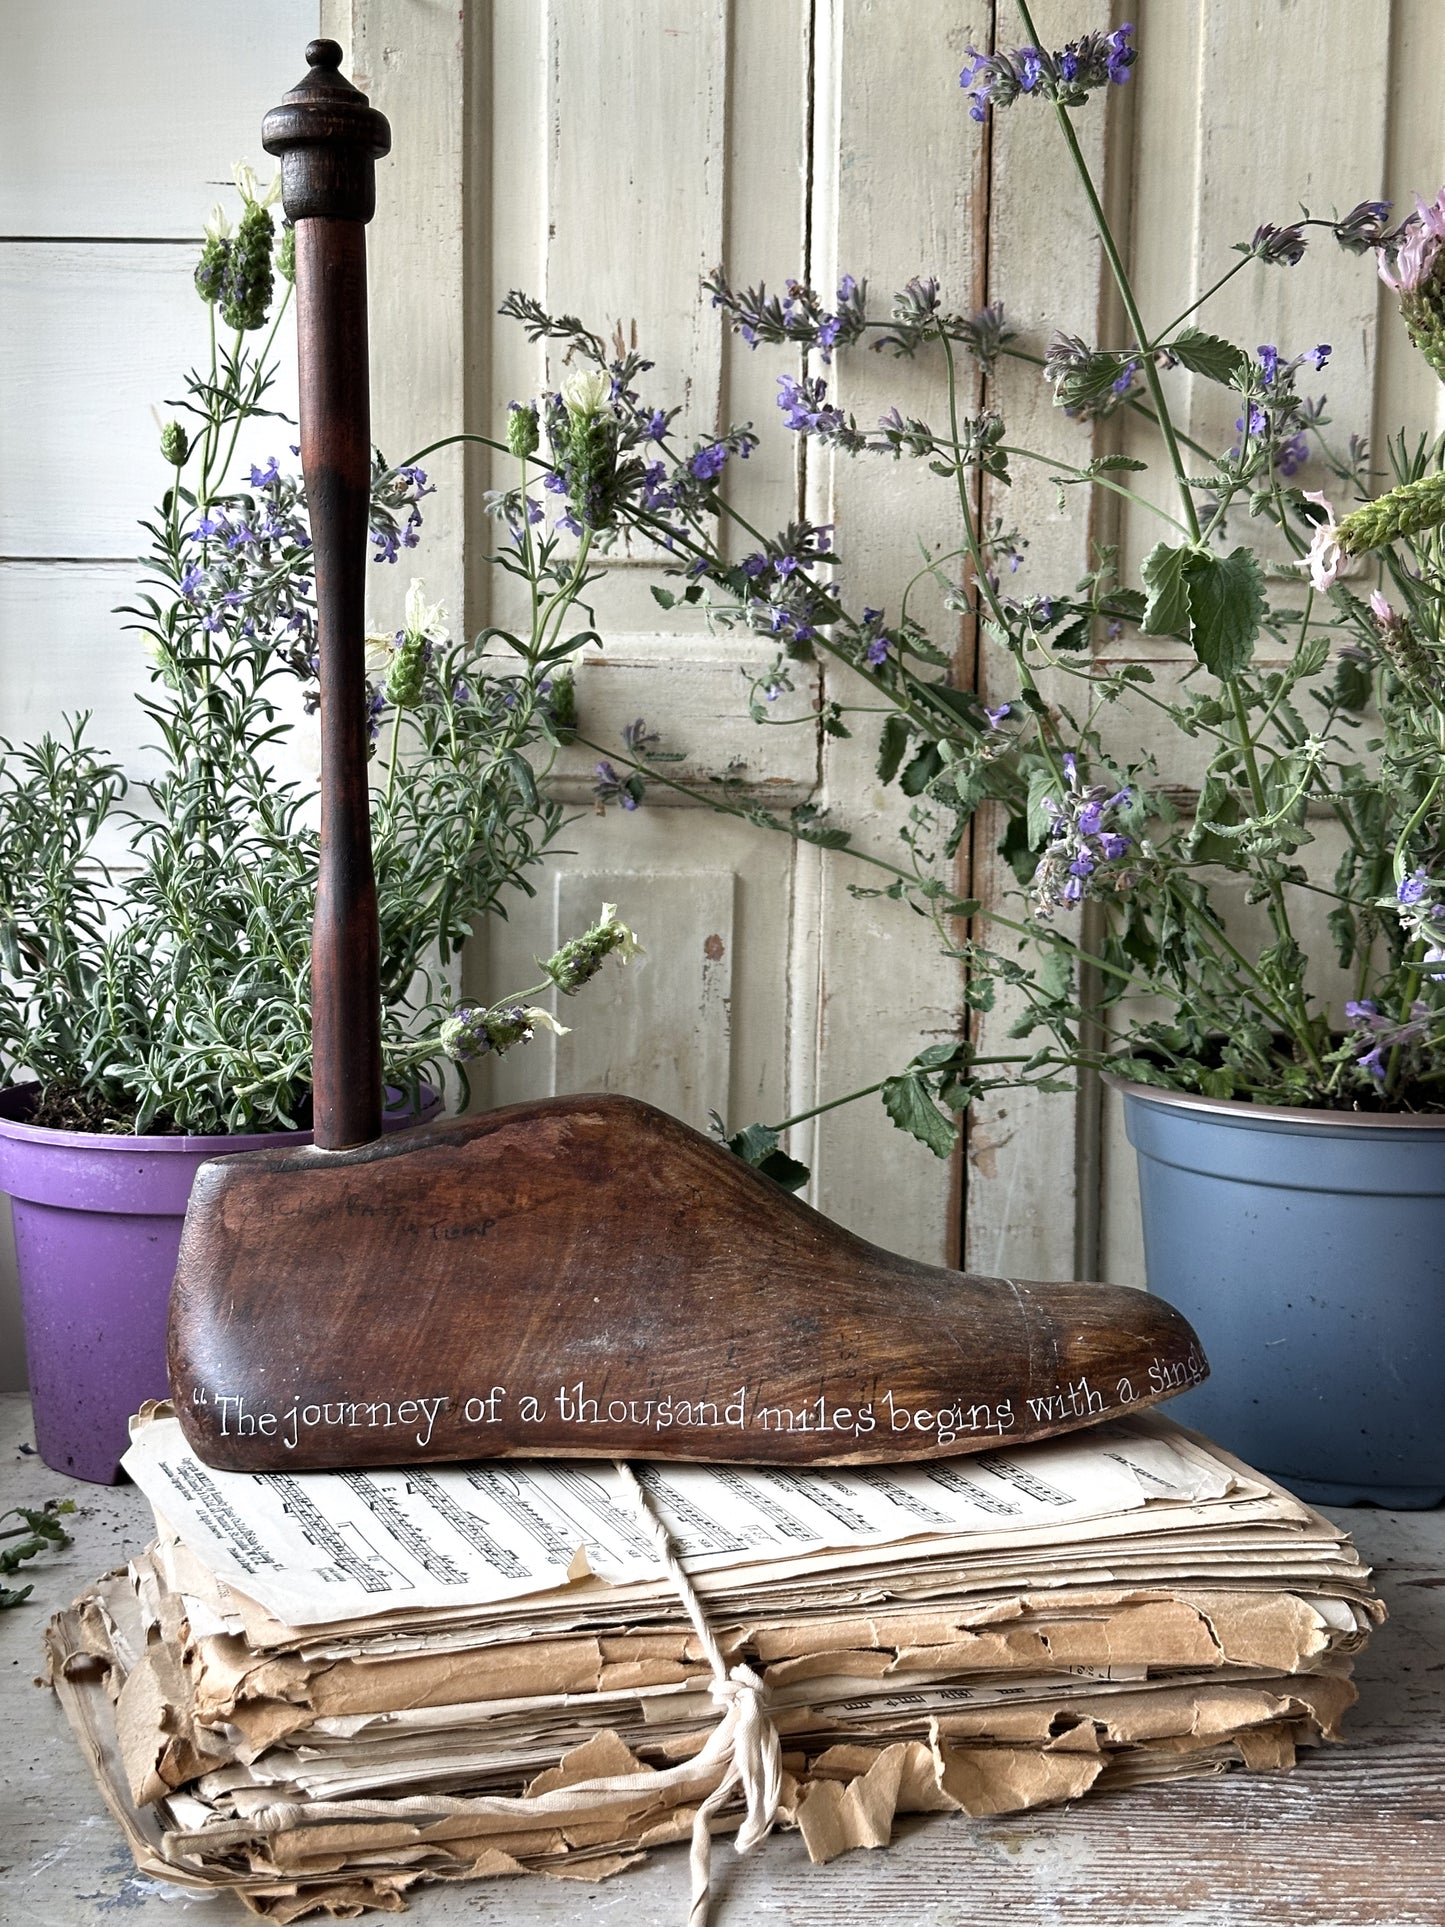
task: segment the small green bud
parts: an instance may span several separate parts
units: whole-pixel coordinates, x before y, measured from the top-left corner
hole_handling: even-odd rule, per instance
[[[184,465],[190,452],[190,445],[184,426],[173,420],[161,427],[160,446],[163,459],[169,464],[178,469]]]
[[[273,265],[274,223],[266,205],[254,202],[246,206],[232,242],[219,296],[219,311],[225,324],[240,331],[254,331],[264,326],[274,290]]]
[[[624,964],[643,949],[632,931],[617,919],[615,905],[604,904],[599,922],[579,937],[571,940],[541,965],[545,975],[565,994],[573,994],[594,977],[609,954],[616,953]]]
[[[399,709],[414,707],[423,691],[431,648],[425,635],[414,633],[404,633],[393,654],[386,678],[384,689],[386,700]]]
[[[502,1054],[517,1043],[530,1041],[538,1029],[545,1029],[560,1037],[569,1034],[568,1028],[558,1023],[551,1013],[540,1007],[514,1004],[496,1004],[486,1009],[475,1006],[463,1006],[442,1024],[439,1035],[440,1048],[454,1061],[462,1062],[490,1053]]]
[[[525,459],[534,454],[539,445],[538,411],[534,403],[521,404],[514,402],[509,405],[506,435],[508,447],[514,457]]]
[[[554,466],[565,481],[571,511],[584,528],[598,532],[611,526],[615,511],[614,493],[617,475],[617,424],[610,412],[588,413],[574,408],[564,395],[562,405],[553,404],[547,422]],[[573,377],[574,385],[584,378]]]
[[[220,298],[227,276],[230,259],[230,242],[223,237],[207,237],[194,272],[194,284],[201,299],[213,306]]]
[[[295,250],[295,230],[293,225],[287,221],[283,227],[276,263],[277,271],[285,281],[294,285],[296,269]]]
[[[1428,531],[1445,522],[1445,473],[1436,473],[1408,482],[1361,506],[1338,524],[1336,535],[1340,547],[1346,554],[1359,555],[1404,537]]]
[[[561,742],[568,743],[575,739],[577,720],[577,699],[574,673],[568,668],[554,672],[550,680],[551,684],[546,697],[546,713],[555,734]]]

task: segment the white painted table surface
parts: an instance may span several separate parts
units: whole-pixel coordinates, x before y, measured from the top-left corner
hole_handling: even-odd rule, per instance
[[[919,1927],[991,1927],[1002,1915],[1015,1927],[1445,1927],[1445,1512],[1396,1514],[1365,1508],[1336,1514],[1372,1564],[1392,1615],[1358,1665],[1361,1700],[1347,1720],[1348,1744],[1307,1754],[1289,1776],[1232,1774],[981,1823],[945,1815],[901,1821],[892,1848],[812,1868],[796,1833],[778,1836],[744,1861],[722,1842],[715,1855],[715,1927],[767,1922],[790,1927],[856,1927],[883,1922]],[[0,1396],[0,1508],[69,1494],[79,1502],[72,1548],[33,1564],[31,1600],[0,1617],[0,1927],[72,1927],[76,1923],[242,1922],[251,1918],[233,1897],[198,1897],[139,1876],[84,1767],[52,1694],[34,1684],[45,1617],[144,1542],[150,1518],[134,1487],[102,1488],[67,1480],[19,1448],[31,1441],[26,1399]],[[680,1848],[658,1852],[646,1866],[597,1886],[537,1878],[422,1888],[411,1907],[416,1927],[620,1923],[628,1927],[682,1927],[688,1886],[685,1855]]]

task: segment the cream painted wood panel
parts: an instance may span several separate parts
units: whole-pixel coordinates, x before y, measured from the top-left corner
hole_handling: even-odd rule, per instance
[[[580,814],[537,879],[539,894],[533,904],[512,903],[507,919],[491,919],[467,955],[467,983],[483,982],[492,997],[537,983],[536,959],[596,916],[604,900],[616,901],[647,947],[648,957],[624,968],[613,963],[574,998],[559,1000],[558,1015],[573,1035],[514,1050],[499,1062],[480,1061],[474,1086],[481,1100],[495,1104],[602,1086],[645,1098],[706,1129],[709,1109],[725,1111],[737,1119],[778,1120],[786,1100],[787,1038],[776,1014],[788,1007],[790,846],[782,837],[763,837],[749,825],[687,809],[649,808],[628,816]]]
[[[551,1039],[553,1091],[583,1089],[625,1093],[646,1092],[650,1102],[706,1131],[711,1112],[726,1117],[730,1109],[732,973],[737,876],[729,869],[590,871],[574,867],[555,876],[553,941],[558,945],[599,916],[604,892],[619,891],[658,934],[653,944],[624,967],[613,966],[581,1006],[556,997],[558,1020],[579,1019],[574,1037]]]
[[[1089,1090],[1081,1097],[1000,1091],[975,1106],[970,1119],[966,1250],[976,1269],[1043,1279],[1092,1273],[1090,1171],[1087,1166]],[[1025,101],[993,118],[987,299],[1001,303],[1021,349],[1041,356],[1056,328],[1097,340],[1110,308],[1085,197],[1071,170],[1050,109]],[[1024,562],[1007,591],[1020,599],[1072,586],[1087,567],[1097,530],[1089,497],[1075,490],[1061,507],[1048,466],[1015,458],[1012,487],[986,482],[985,516],[1027,536]],[[1082,467],[1095,452],[1091,429],[1062,416],[1034,366],[1004,360],[989,385],[989,402],[1005,415],[1009,442]],[[976,824],[974,896],[1014,917],[1023,905],[1019,884],[994,851],[999,828],[990,815]],[[980,1055],[1007,1054],[1021,1047],[1007,1035],[1022,1003],[1002,985],[995,1010],[974,1020]],[[1103,177],[1105,122],[1102,101],[1073,117],[1087,161],[1097,180]],[[1039,32],[1052,47],[1079,31],[1078,14],[1065,0],[1050,0],[1034,13]],[[1011,664],[989,645],[981,652],[980,685],[995,704],[1018,688]],[[1011,956],[1015,942],[1008,930],[982,922],[981,938]],[[1000,44],[1016,44],[1007,6],[998,9]],[[1044,682],[1050,700],[1069,699],[1069,691]],[[964,116],[973,141],[979,145],[978,129]]]
[[[818,9],[814,85],[814,207],[810,279],[830,291],[844,272],[870,281],[870,307],[886,314],[890,292],[918,273],[938,276],[953,307],[977,306],[986,218],[983,151],[960,108],[956,77],[967,43],[987,32],[987,13],[940,1],[908,6],[838,0]],[[939,957],[932,933],[908,907],[886,899],[856,900],[849,885],[875,886],[888,878],[841,855],[822,862],[817,920],[818,1042],[810,1103],[821,1103],[894,1073],[921,1047],[958,1035],[963,1022],[958,967]],[[815,1135],[816,1200],[825,1212],[880,1242],[936,1260],[957,1254],[958,1171],[898,1132],[874,1097],[822,1118]],[[809,448],[808,499],[814,520],[835,523],[849,603],[879,606],[895,616],[905,587],[919,569],[918,538],[937,550],[958,547],[958,510],[923,464],[822,460]],[[906,859],[898,834],[908,818],[908,802],[877,782],[878,716],[858,715],[849,740],[824,739],[822,801],[854,830],[856,843],[894,863]],[[930,354],[914,364],[854,349],[829,373],[840,404],[866,424],[896,405],[906,415],[936,416],[944,405],[939,361]],[[961,674],[969,676],[968,643],[930,583],[909,602],[945,648],[957,645]],[[873,700],[861,680],[829,663],[823,676],[827,698],[865,706]]]
[[[5,352],[0,361],[0,441],[8,455],[0,470],[0,556],[125,560],[136,555],[146,539],[137,525],[169,483],[158,445],[159,422],[175,412],[165,404],[182,393],[182,374],[208,354],[206,312],[191,279],[209,195],[199,182],[193,192],[196,246],[0,242],[0,304]],[[285,422],[248,422],[237,448],[241,463],[276,452],[285,460],[296,430]],[[287,323],[280,339],[283,373],[267,405],[295,415],[294,332]]]
[[[730,476],[731,500],[758,526],[776,528],[799,511],[797,449],[773,424],[778,359],[752,355],[723,330],[697,283],[723,257],[737,273],[782,280],[804,268],[808,222],[808,8],[802,5],[638,4],[608,11],[502,0],[483,14],[488,93],[478,99],[474,123],[492,130],[475,168],[474,231],[487,239],[487,311],[519,286],[609,332],[619,323],[657,364],[642,392],[659,404],[683,404],[689,436],[750,416],[765,429],[766,447]],[[814,852],[677,799],[657,784],[639,813],[584,811],[563,839],[556,931],[546,896],[482,932],[465,964],[468,993],[495,995],[516,982],[572,915],[593,917],[605,895],[638,927],[651,961],[568,1006],[575,1036],[493,1066],[480,1088],[490,1101],[611,1081],[704,1125],[709,1108],[726,1112],[733,1128],[758,1117],[773,1122],[816,1101],[814,1005],[820,974]],[[729,772],[746,795],[785,809],[816,791],[817,731],[807,716],[817,678],[800,668],[796,728],[761,731],[747,717],[748,679],[772,654],[757,638],[713,633],[691,612],[670,612],[660,632],[647,559],[622,556],[596,601],[605,646],[578,671],[580,732],[611,754],[623,725],[641,715],[683,761],[661,769],[691,780]],[[561,372],[513,326],[477,313],[489,347],[474,399],[478,428]],[[481,562],[488,530],[471,518],[470,610],[503,621],[512,603]],[[563,759],[562,795],[586,805],[598,751],[577,749]],[[699,946],[721,941],[731,978],[725,993],[717,959],[700,975]],[[731,880],[732,937],[722,930],[721,889]]]
[[[259,116],[304,69],[301,52],[317,28],[316,0],[244,0],[223,9],[190,0],[6,0],[0,15],[5,47],[0,66],[0,237],[103,237],[191,240],[214,184],[230,183],[232,163],[242,157],[261,164]]]

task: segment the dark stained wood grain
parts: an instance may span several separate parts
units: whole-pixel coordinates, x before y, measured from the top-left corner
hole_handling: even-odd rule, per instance
[[[203,1165],[192,1195],[171,1308],[171,1378],[186,1434],[208,1464],[235,1469],[381,1464],[522,1454],[839,1464],[948,1456],[1061,1433],[1182,1390],[1206,1371],[1191,1327],[1159,1298],[1098,1284],[1039,1285],[978,1278],[898,1258],[845,1232],[691,1128],[636,1100],[606,1096],[549,1100],[404,1132],[353,1152],[259,1152]]]
[[[284,209],[295,225],[301,449],[316,569],[321,739],[320,856],[312,951],[313,1104],[316,1143],[334,1149],[367,1142],[380,1135],[382,1098],[378,921],[370,838],[364,600],[371,464],[367,333],[365,225],[375,210],[374,165],[390,146],[388,123],[338,71],[342,50],[332,41],[315,41],[307,48],[309,74],[264,121],[263,144],[281,159]]]

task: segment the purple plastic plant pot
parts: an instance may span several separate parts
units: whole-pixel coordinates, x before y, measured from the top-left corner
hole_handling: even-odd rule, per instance
[[[34,1100],[34,1087],[0,1089],[0,1190],[11,1196],[29,1379],[39,1454],[52,1469],[89,1482],[114,1485],[128,1440],[128,1420],[144,1400],[168,1397],[166,1335],[168,1301],[190,1189],[200,1163],[218,1156],[311,1142],[310,1132],[206,1136],[113,1136],[36,1127],[25,1120]],[[419,1121],[410,1110],[385,1117],[387,1131]],[[434,1116],[442,1101],[432,1093],[422,1107],[420,1122]]]

